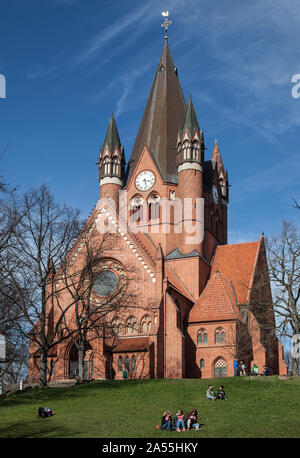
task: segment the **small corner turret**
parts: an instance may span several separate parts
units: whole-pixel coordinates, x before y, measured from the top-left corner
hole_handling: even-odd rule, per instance
[[[199,126],[196,114],[193,105],[191,97],[189,97],[188,105],[187,106],[183,123],[181,130],[178,131],[177,148],[177,159],[178,173],[183,170],[194,169],[202,171],[202,166],[204,159],[204,149],[205,149],[203,133]]]
[[[99,158],[99,180],[101,197],[109,197],[114,199],[118,198],[119,191],[123,186],[125,175],[125,155],[123,146],[121,144],[115,120],[112,113],[104,142],[100,149]]]
[[[222,196],[222,200],[224,200],[224,202],[228,203],[229,198],[229,194],[228,189],[229,191],[228,178],[228,174],[227,170],[225,170],[222,159],[217,139],[215,139],[215,143],[211,159],[212,162],[214,167],[217,167],[218,177]]]

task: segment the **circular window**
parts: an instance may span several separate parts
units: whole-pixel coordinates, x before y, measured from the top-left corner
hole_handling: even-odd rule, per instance
[[[114,293],[118,287],[119,281],[117,275],[113,272],[109,270],[102,270],[96,278],[94,285],[94,291],[100,296],[108,296]]]

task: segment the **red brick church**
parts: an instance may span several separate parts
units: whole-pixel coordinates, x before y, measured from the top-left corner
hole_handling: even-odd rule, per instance
[[[70,269],[80,269],[85,246],[84,240],[100,241],[102,236],[98,223],[104,220],[112,226],[114,241],[103,262],[93,289],[93,301],[100,306],[128,276],[127,288],[134,290],[132,303],[105,316],[106,328],[95,337],[91,329],[85,356],[86,377],[96,379],[127,378],[209,378],[233,375],[233,359],[243,360],[249,370],[255,362],[261,371],[264,365],[269,365],[272,374],[286,373],[282,347],[273,332],[274,316],[263,235],[258,241],[227,245],[227,237],[229,192],[228,177],[217,141],[210,155],[206,150],[203,132],[200,128],[191,97],[186,104],[166,37],[164,46],[128,164],[114,118],[111,118],[99,157],[100,200],[104,198],[104,205],[97,205],[90,215],[80,236],[69,254]],[[57,345],[48,355],[49,377],[53,380],[74,379],[78,366],[76,334]],[[37,380],[39,375],[39,354],[32,341],[30,349],[30,380]],[[53,329],[58,312],[55,301],[48,305],[48,330]],[[185,202],[186,214],[175,212],[172,202]],[[71,306],[65,316],[71,328],[76,325]],[[67,304],[70,299],[68,291],[62,290],[60,304]],[[124,220],[132,221],[135,231],[123,225]],[[170,212],[163,212],[163,206],[170,203]],[[53,283],[59,282],[59,271],[54,275]],[[195,237],[190,231],[191,227],[199,230]],[[196,212],[197,203],[202,202],[201,211]],[[126,196],[126,204],[122,203],[120,196]]]

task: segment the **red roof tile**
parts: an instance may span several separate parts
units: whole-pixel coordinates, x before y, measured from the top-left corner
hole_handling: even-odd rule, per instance
[[[150,342],[148,337],[131,337],[133,338],[129,338],[119,339],[119,340],[116,344],[116,345],[113,349],[114,353],[118,352],[137,351],[144,351],[148,350]]]
[[[239,310],[236,304],[236,299],[231,284],[220,272],[216,271],[209,280],[198,301],[191,310],[189,317],[189,322],[218,321],[241,318]]]
[[[260,243],[260,239],[259,241],[253,242],[229,245],[221,245],[217,247],[216,253],[213,262],[210,276],[211,278],[218,269],[227,279],[233,283],[237,295],[238,303],[243,304],[247,302],[255,269]]]
[[[166,263],[165,266],[165,277],[167,277],[170,284],[176,289],[184,296],[190,300],[191,302],[195,302],[195,300],[192,295],[185,286],[181,280],[172,268]]]

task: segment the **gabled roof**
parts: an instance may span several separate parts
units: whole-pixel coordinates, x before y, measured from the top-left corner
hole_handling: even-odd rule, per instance
[[[121,352],[138,351],[147,351],[150,345],[149,337],[128,337],[130,338],[119,339],[116,344],[112,351],[115,353]]]
[[[238,302],[240,305],[246,303],[249,297],[250,290],[254,273],[261,240],[260,241],[228,245],[220,245],[217,247],[211,271],[210,277],[212,277],[217,270],[221,272],[227,279],[233,283],[237,296]]]
[[[190,301],[195,303],[195,300],[193,296],[188,290],[181,280],[172,268],[166,262],[165,267],[165,276],[168,280],[169,284],[175,288],[176,290]]]
[[[189,315],[189,322],[199,322],[216,321],[229,320],[241,318],[232,286],[228,280],[218,271],[216,271],[209,280],[198,301],[192,309]]]
[[[127,183],[137,162],[139,156],[145,146],[150,149],[159,167],[162,177],[165,182],[177,182],[176,150],[177,136],[185,115],[186,104],[179,81],[167,40],[165,40],[165,44],[161,56],[150,93],[139,129],[132,151],[127,171]]]

